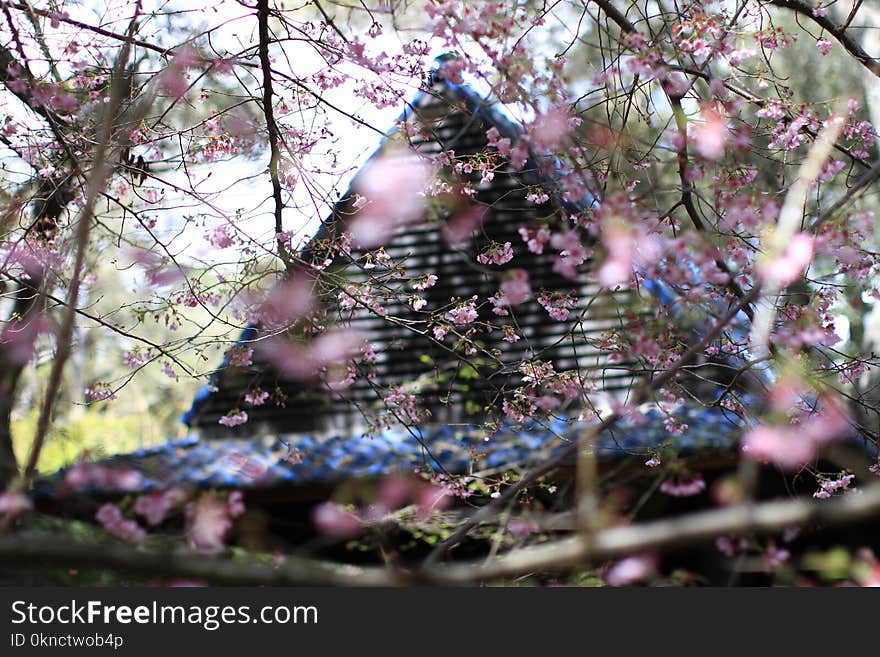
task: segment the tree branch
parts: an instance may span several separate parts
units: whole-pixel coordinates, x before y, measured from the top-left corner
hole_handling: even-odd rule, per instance
[[[258,0],[257,9],[259,40],[259,58],[262,72],[263,84],[263,96],[262,101],[263,111],[267,126],[270,149],[270,161],[268,166],[273,190],[275,230],[278,254],[288,272],[292,271],[293,267],[290,256],[284,243],[282,210],[284,206],[278,170],[280,158],[279,143],[280,137],[278,127],[274,117],[273,102],[273,88],[271,64],[268,51],[270,38],[268,25],[269,15],[268,0]]]
[[[846,34],[847,26],[854,16],[852,15],[847,19],[847,23],[841,26],[836,25],[828,16],[814,13],[814,7],[801,0],[769,0],[770,4],[791,10],[813,21],[837,40],[849,54],[854,57],[875,76],[880,77],[880,60],[872,57],[854,40]]]
[[[165,579],[183,578],[224,585],[394,586],[420,584],[451,585],[473,584],[540,571],[556,570],[574,567],[588,559],[605,560],[648,550],[658,550],[706,542],[720,536],[776,533],[787,528],[814,524],[829,528],[880,516],[880,484],[872,484],[859,492],[824,501],[802,498],[740,505],[688,514],[674,518],[601,530],[591,534],[588,546],[579,535],[515,550],[487,563],[483,559],[449,565],[438,565],[413,573],[372,566],[357,566],[291,556],[275,567],[252,560],[235,560],[188,550],[152,550],[111,542],[59,541],[57,535],[23,533],[0,536],[0,566],[33,566],[66,568],[91,567]]]
[[[458,584],[497,579],[542,570],[571,567],[588,559],[602,560],[640,552],[705,542],[719,536],[751,534],[771,534],[788,528],[813,523],[829,526],[838,526],[880,515],[880,484],[872,484],[858,493],[827,500],[795,499],[768,502],[755,505],[745,504],[689,514],[669,519],[602,530],[593,534],[588,545],[578,536],[562,539],[546,544],[512,551],[486,565],[482,561],[447,566],[438,570],[440,581],[447,584]]]
[[[183,578],[225,585],[299,585],[332,586],[392,586],[401,582],[385,568],[355,566],[289,556],[279,566],[272,566],[250,560],[244,561],[212,556],[189,549],[152,551],[114,542],[80,542],[69,540],[59,541],[57,534],[23,534],[0,536],[0,564],[7,566],[33,566],[70,568],[74,567],[107,569],[139,575],[168,579]]]

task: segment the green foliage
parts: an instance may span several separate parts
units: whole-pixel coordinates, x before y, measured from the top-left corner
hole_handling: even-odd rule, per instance
[[[170,437],[157,422],[155,414],[147,412],[118,415],[93,408],[78,416],[57,421],[51,426],[46,442],[40,454],[38,469],[42,472],[51,472],[73,463],[85,453],[94,458],[119,453],[129,452],[140,448],[160,444]],[[19,463],[26,462],[32,439],[35,433],[38,409],[31,409],[20,419],[12,423],[13,442]]]

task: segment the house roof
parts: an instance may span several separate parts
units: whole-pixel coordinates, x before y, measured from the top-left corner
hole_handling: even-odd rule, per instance
[[[314,247],[332,237],[338,226],[338,218],[351,213],[351,202],[360,177],[383,152],[389,139],[398,134],[402,125],[409,120],[418,120],[420,109],[438,97],[437,85],[441,86],[443,96],[455,102],[463,104],[469,116],[479,120],[482,134],[491,126],[514,143],[523,133],[523,127],[514,120],[504,106],[481,93],[470,82],[453,82],[444,73],[445,66],[454,57],[450,55],[440,55],[435,59],[427,84],[407,102],[404,109],[375,150],[352,180],[348,189],[337,202],[315,235],[300,251],[299,256],[304,261],[311,260]],[[228,359],[224,359],[212,376],[211,380],[197,392],[190,407],[181,417],[181,422],[189,426],[199,423],[199,413],[215,395],[220,378],[228,366]],[[554,166],[538,165],[532,152],[522,168],[513,175],[517,178],[526,178],[552,192],[557,189],[556,180],[546,172],[554,170]],[[672,299],[674,295],[669,288],[659,281],[652,281],[645,288],[663,304]],[[595,204],[595,199],[589,195],[577,203],[562,200],[562,194],[558,193],[553,196],[569,211],[573,213],[581,211]],[[251,325],[242,330],[237,345],[245,345],[258,336],[259,328],[255,325]],[[519,239],[515,234],[517,226],[511,226],[511,231],[514,235],[515,250],[520,250]]]
[[[590,423],[559,418],[545,425],[535,422],[522,426],[504,425],[488,439],[486,430],[478,427],[435,426],[412,430],[394,429],[375,435],[336,435],[327,439],[306,434],[291,436],[262,435],[223,439],[200,439],[193,435],[161,446],[107,458],[98,465],[103,470],[130,471],[133,477],[127,477],[124,492],[139,492],[181,486],[199,488],[258,488],[335,484],[351,479],[421,471],[454,474],[476,474],[534,466],[564,451]],[[642,415],[625,419],[596,438],[595,448],[598,460],[603,464],[634,456],[644,461],[652,455],[672,453],[679,457],[723,455],[735,450],[744,427],[742,419],[720,406],[704,407],[693,404],[679,404],[666,410],[646,406]],[[37,493],[65,492],[76,478],[76,490],[94,493],[119,493],[118,479],[89,475],[89,466],[76,465],[36,484]],[[669,433],[668,422],[688,426],[682,433]]]

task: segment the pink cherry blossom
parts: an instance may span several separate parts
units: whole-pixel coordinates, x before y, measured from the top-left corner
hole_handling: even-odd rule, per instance
[[[814,239],[806,233],[797,233],[788,242],[781,256],[769,260],[759,261],[758,272],[762,280],[776,289],[784,288],[800,276],[813,258],[814,252]]]
[[[365,168],[355,180],[353,187],[366,201],[358,210],[351,224],[351,236],[356,243],[365,248],[370,248],[386,244],[398,228],[422,217],[425,200],[425,188],[433,171],[426,160],[408,151],[391,151],[383,154]]]
[[[313,512],[313,520],[318,531],[324,534],[340,538],[347,538],[359,535],[364,529],[362,522],[358,517],[334,503],[329,501],[318,505]]]
[[[513,307],[523,304],[531,295],[531,289],[529,281],[529,275],[526,269],[518,268],[513,270],[512,274],[503,280],[499,286],[500,292],[503,294],[504,304]]]
[[[248,415],[246,411],[237,410],[232,411],[226,415],[222,416],[218,421],[219,424],[229,427],[233,427],[245,424],[248,420]]]
[[[535,232],[524,227],[520,227],[518,231],[530,252],[537,254],[542,254],[546,245],[551,239],[551,231],[545,227],[540,228]]]
[[[452,310],[447,312],[447,316],[455,324],[461,326],[469,324],[478,319],[478,313],[475,306],[477,297],[475,294],[468,302],[459,304]]]
[[[190,543],[194,548],[205,551],[217,551],[222,549],[225,543],[227,535],[232,526],[229,507],[224,501],[212,494],[203,494],[196,502],[192,502],[186,506],[186,534]]]
[[[603,579],[607,585],[616,587],[631,586],[645,582],[656,575],[659,564],[656,555],[650,554],[643,554],[626,557],[612,565],[604,574]]]
[[[503,245],[493,241],[486,250],[477,256],[477,260],[482,264],[489,265],[487,264],[502,265],[513,259],[512,243],[506,241]]]
[[[435,285],[438,279],[437,275],[432,274],[419,278],[413,285],[414,289],[419,291],[423,291]]]
[[[694,131],[693,139],[697,153],[708,160],[718,160],[724,155],[729,135],[729,131],[724,118],[715,107],[705,107],[701,113],[702,123],[698,125]]]
[[[149,526],[156,526],[161,524],[171,510],[181,505],[187,499],[188,495],[182,488],[172,488],[165,491],[157,491],[141,495],[136,499],[133,509],[136,514],[144,518]]]
[[[820,482],[820,487],[818,491],[814,492],[813,497],[819,499],[826,499],[831,497],[835,493],[847,489],[855,478],[854,474],[845,474],[836,479],[830,480],[824,480]]]
[[[258,391],[260,390],[249,393],[246,393],[244,399],[246,403],[252,406],[263,406],[269,398],[269,393],[265,391]]]
[[[591,253],[583,244],[577,231],[571,230],[560,233],[553,233],[550,242],[552,247],[559,251],[559,257],[555,260],[553,270],[568,278],[575,279],[578,275],[577,267],[586,261]]]
[[[95,518],[108,533],[122,540],[135,543],[143,541],[146,537],[146,532],[136,521],[124,518],[120,509],[117,505],[110,503],[106,503],[100,507],[96,513]]]
[[[576,307],[577,303],[577,299],[569,295],[564,295],[557,292],[550,294],[544,292],[537,297],[538,303],[546,310],[550,317],[558,321],[565,321],[570,316],[570,308]]]

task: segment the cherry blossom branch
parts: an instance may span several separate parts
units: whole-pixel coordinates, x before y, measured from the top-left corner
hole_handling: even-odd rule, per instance
[[[31,12],[39,16],[55,20],[65,24],[125,43],[166,55],[170,50],[134,37],[133,34],[121,34],[71,18],[64,13],[32,7],[26,3],[19,3],[0,0],[0,4],[25,12]]]
[[[832,116],[811,147],[798,172],[797,177],[787,193],[776,224],[772,229],[768,246],[764,255],[764,263],[768,263],[764,269],[764,283],[767,300],[780,292],[782,285],[774,276],[766,273],[773,263],[783,258],[797,232],[802,229],[804,221],[804,206],[812,183],[819,177],[822,167],[830,155],[833,146],[843,129],[845,121],[841,116]],[[770,352],[770,335],[776,314],[776,307],[774,303],[764,303],[759,306],[752,325],[751,338],[755,356],[762,357]]]
[[[681,103],[681,97],[671,93],[664,87],[667,96],[672,106],[674,119],[678,130],[680,143],[677,153],[679,180],[681,187],[681,203],[695,228],[698,233],[705,235],[707,231],[705,224],[700,216],[693,199],[693,184],[690,180],[689,169],[687,118]],[[717,256],[714,260],[717,267],[728,276],[727,288],[736,298],[742,298],[744,293],[740,285],[736,282],[735,278],[726,261]],[[750,321],[754,319],[754,314],[751,306],[746,306],[743,310]]]
[[[814,7],[801,0],[766,0],[773,5],[791,10],[813,21],[837,40],[847,52],[860,62],[863,66],[875,76],[880,77],[880,59],[872,57],[854,40],[845,33],[850,22],[854,17],[855,10],[850,16],[845,24],[838,26],[826,15],[814,11]]]
[[[66,307],[57,336],[57,345],[37,423],[35,434],[21,483],[25,490],[36,469],[40,453],[47,434],[63,371],[71,352],[71,342],[75,313],[92,223],[93,212],[100,192],[112,170],[114,160],[112,143],[117,120],[123,101],[124,74],[131,48],[125,43],[117,58],[111,82],[110,102],[105,105],[104,119],[94,156],[92,172],[88,184],[84,204],[78,219],[75,236],[76,251],[66,299]],[[129,34],[133,34],[141,9],[141,3],[137,2],[129,27]]]
[[[423,563],[423,569],[429,567],[480,523],[491,517],[511,499],[537,480],[561,466],[577,452],[581,445],[581,441],[574,441],[571,445],[526,474],[515,484],[506,489],[501,495],[478,511],[446,539],[435,547]],[[637,405],[647,400],[652,393],[658,390],[672,379],[680,369],[700,353],[715,339],[743,308],[759,296],[761,287],[757,284],[753,289],[742,297],[706,333],[702,338],[686,350],[678,360],[652,380],[639,387],[633,395],[631,403]],[[614,412],[598,424],[584,430],[598,435],[614,426],[624,416],[619,412]]]
[[[270,36],[268,23],[269,19],[269,9],[268,0],[257,0],[257,10],[259,41],[259,57],[262,73],[263,85],[262,108],[267,126],[270,150],[270,161],[268,166],[273,193],[276,242],[279,256],[288,272],[292,271],[293,266],[284,241],[284,233],[282,212],[284,207],[279,172],[280,153],[279,146],[280,134],[274,117],[273,102],[273,85],[269,51]]]

